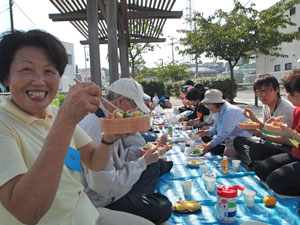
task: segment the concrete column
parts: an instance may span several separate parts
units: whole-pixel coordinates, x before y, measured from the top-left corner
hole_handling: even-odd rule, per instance
[[[110,82],[111,83],[119,79],[118,64],[118,53],[117,48],[118,50],[117,33],[117,0],[108,0],[110,1],[106,1],[106,18],[107,26],[108,32],[107,30],[108,36],[108,54]]]
[[[100,53],[99,47],[98,26],[98,11],[97,0],[88,0],[87,3],[87,17],[88,25],[89,41],[90,61],[91,78],[93,82],[95,82],[100,88],[102,84],[101,81],[101,74]]]

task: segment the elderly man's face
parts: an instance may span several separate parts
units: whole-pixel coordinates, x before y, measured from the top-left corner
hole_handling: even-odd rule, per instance
[[[133,100],[123,96],[120,96],[117,102],[117,107],[124,111],[124,112],[128,111],[132,109],[135,109],[137,106]]]

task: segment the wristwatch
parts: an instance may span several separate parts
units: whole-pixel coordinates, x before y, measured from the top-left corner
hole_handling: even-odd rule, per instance
[[[114,142],[118,139],[116,139],[111,142],[109,142],[105,141],[104,136],[104,134],[102,134],[101,139],[101,143],[102,143],[106,145],[112,145],[114,143],[116,143]]]

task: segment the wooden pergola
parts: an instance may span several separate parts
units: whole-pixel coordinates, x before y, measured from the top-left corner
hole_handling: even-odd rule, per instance
[[[56,14],[49,14],[49,18],[53,21],[68,21],[87,39],[80,42],[82,44],[88,44],[90,52],[90,59],[91,77],[94,82],[101,86],[100,68],[101,70],[100,59],[99,44],[108,44],[108,51],[110,82],[111,83],[119,78],[118,65],[119,58],[120,58],[121,77],[129,77],[129,65],[128,48],[131,43],[165,42],[166,38],[161,38],[163,29],[167,19],[177,19],[182,17],[182,11],[171,11],[176,1],[177,0],[49,0],[57,8],[60,13]],[[118,47],[120,56],[118,58]]]

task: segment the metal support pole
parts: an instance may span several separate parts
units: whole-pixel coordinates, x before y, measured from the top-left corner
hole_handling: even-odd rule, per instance
[[[13,4],[13,0],[9,0],[9,5],[10,13],[10,17],[11,31],[13,34],[14,30],[13,15],[13,11],[12,8]]]

